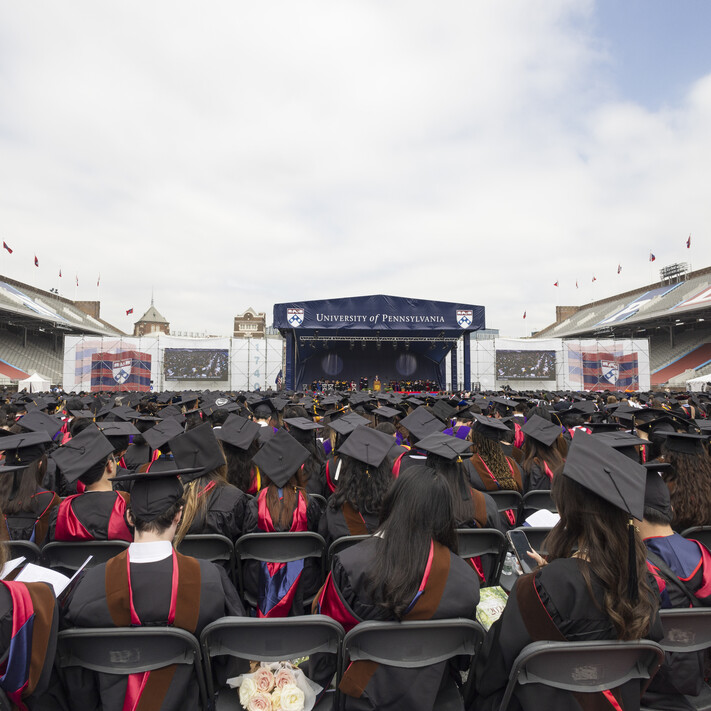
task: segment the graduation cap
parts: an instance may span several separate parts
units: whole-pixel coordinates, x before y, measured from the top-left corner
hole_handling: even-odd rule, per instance
[[[259,419],[266,419],[272,416],[272,414],[277,412],[277,410],[270,398],[264,398],[251,404],[251,408],[253,415]]]
[[[396,445],[395,439],[391,436],[379,431],[360,425],[352,432],[338,450],[339,454],[346,455],[369,466],[379,467],[392,447]]]
[[[619,451],[626,456],[636,461],[640,458],[637,449],[638,446],[646,446],[651,443],[647,440],[643,439],[629,433],[621,432],[607,432],[599,434],[593,433],[598,438],[604,440],[607,445]]]
[[[386,406],[381,406],[373,410],[373,414],[381,418],[387,419],[391,419],[402,414],[398,409],[392,407]]]
[[[561,427],[555,424],[538,415],[534,414],[521,428],[522,432],[527,436],[549,447],[553,444],[561,433]]]
[[[651,463],[644,466],[647,470],[644,503],[645,508],[650,508],[658,512],[671,521],[673,517],[670,499],[670,492],[660,473],[660,469],[665,468],[664,464]]]
[[[304,417],[296,417],[292,418],[285,418],[284,421],[286,423],[291,427],[304,431],[314,430],[323,428],[323,426]]]
[[[667,431],[668,432],[675,432],[680,427],[684,427],[673,417],[663,415],[643,422],[636,422],[635,425],[636,429],[647,433]]]
[[[129,507],[134,516],[144,521],[152,521],[159,517],[178,501],[182,498],[184,489],[178,474],[178,470],[168,471],[153,471],[142,473],[132,473],[111,478],[112,482],[132,482]]]
[[[593,414],[596,410],[595,404],[591,401],[585,400],[586,401],[576,402],[566,411],[570,414],[579,414],[585,416]]]
[[[219,429],[213,430],[217,439],[242,450],[247,450],[258,435],[262,428],[256,423],[241,416],[237,415],[231,414]]]
[[[457,412],[456,408],[451,406],[446,402],[441,399],[436,401],[430,409],[431,413],[434,415],[448,426],[450,424],[451,420]]]
[[[328,423],[329,427],[337,433],[343,436],[347,435],[354,431],[359,426],[368,424],[369,421],[365,418],[355,413],[350,413]]]
[[[93,424],[84,429],[65,444],[58,448],[50,455],[65,478],[70,484],[74,482],[96,465],[103,461],[107,460],[114,450],[113,444],[102,434],[97,426]]]
[[[57,419],[38,410],[35,410],[21,418],[17,423],[21,427],[26,430],[36,432],[46,432],[52,440],[62,427],[62,422]]]
[[[505,436],[510,435],[511,431],[502,421],[495,418],[483,416],[484,415],[474,414],[473,430],[488,439],[499,441]]]
[[[158,423],[148,430],[143,433],[143,437],[147,444],[154,450],[161,449],[170,440],[183,432],[183,427],[174,419],[168,418]]]
[[[595,422],[586,423],[585,427],[591,430],[593,434],[612,433],[624,431],[624,426],[616,422],[605,422],[597,421]]]
[[[441,433],[433,433],[418,441],[416,445],[418,449],[423,450],[429,453],[450,461],[464,457],[471,456],[471,443],[467,441]]]
[[[310,456],[310,452],[285,431],[281,429],[266,442],[252,460],[255,465],[278,487],[284,487]]]
[[[45,453],[45,445],[51,443],[51,439],[45,431],[33,431],[3,437],[0,441],[0,446],[4,451],[4,460],[0,468],[0,472],[9,472],[25,468],[38,459]]]
[[[645,468],[608,444],[605,437],[591,435],[579,430],[572,441],[562,473],[588,490],[638,520],[642,520],[644,504],[644,489],[646,477]]]
[[[708,440],[708,435],[671,432],[659,432],[658,435],[665,437],[664,445],[670,451],[684,454],[701,455],[705,453],[703,442]]]
[[[416,439],[421,439],[433,432],[440,432],[445,429],[445,424],[431,413],[425,406],[419,406],[409,415],[401,420],[400,424],[410,432]]]
[[[193,468],[194,471],[186,481],[190,481],[213,471],[226,463],[222,450],[210,424],[204,423],[171,439],[169,444],[178,469]]]
[[[134,436],[140,434],[139,430],[130,422],[122,421],[114,421],[112,422],[106,422],[98,423],[97,426],[104,436],[108,438],[115,437],[119,437]]]
[[[72,417],[77,418],[84,418],[91,419],[94,417],[94,413],[90,410],[87,409],[81,410],[72,409],[74,410],[68,410]]]

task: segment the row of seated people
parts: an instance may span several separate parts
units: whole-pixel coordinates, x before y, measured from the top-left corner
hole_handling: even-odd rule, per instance
[[[475,709],[497,708],[514,659],[527,644],[535,640],[618,639],[662,638],[658,607],[708,605],[711,592],[709,553],[700,544],[680,538],[670,527],[672,512],[668,489],[654,467],[647,469],[590,434],[576,435],[561,473],[553,477],[552,494],[562,519],[547,541],[548,556],[532,574],[519,577],[500,620],[489,631],[477,663]],[[37,708],[136,708],[144,693],[154,709],[196,708],[197,690],[189,678],[177,673],[169,684],[154,671],[141,680],[117,677],[96,679],[79,670],[54,679],[45,690],[36,686],[55,625],[74,627],[116,627],[136,625],[174,625],[198,635],[206,624],[225,615],[244,615],[243,604],[222,568],[178,554],[172,546],[189,503],[181,476],[191,477],[205,465],[201,432],[189,444],[193,465],[181,469],[122,474],[113,479],[131,488],[127,515],[136,537],[127,550],[104,564],[88,569],[60,612],[46,585],[3,582],[0,588],[0,639],[7,650],[18,635],[33,650],[0,684],[17,705],[30,695]],[[314,599],[313,611],[332,616],[348,630],[364,620],[406,620],[475,617],[481,579],[476,569],[457,555],[455,494],[447,477],[425,460],[409,467],[386,488],[374,536],[336,555],[325,583]],[[451,670],[446,662],[419,670],[381,668],[354,663],[340,682],[349,709],[431,708],[441,681]],[[645,704],[684,708],[683,694],[698,693],[703,682],[703,659],[697,654],[671,658],[646,691]],[[282,494],[309,454],[283,430],[266,442],[254,461]],[[260,581],[267,599],[279,605],[284,590],[299,584],[303,568],[298,565],[275,566]],[[532,685],[516,692],[521,708],[579,709],[578,701]],[[369,452],[361,482],[374,478],[379,442],[365,428],[348,442]],[[632,682],[616,690],[607,702],[625,709],[639,708],[640,685]],[[310,677],[327,687],[335,670],[330,660],[314,655],[304,667]],[[306,500],[297,494],[292,520],[305,515]],[[4,464],[3,475],[12,478],[22,465]],[[19,623],[33,615],[33,630]],[[83,445],[82,457],[97,445]]]

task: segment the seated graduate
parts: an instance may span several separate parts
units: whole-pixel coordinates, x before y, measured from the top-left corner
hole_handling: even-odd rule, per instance
[[[254,422],[236,414],[230,414],[221,427],[214,430],[215,435],[221,444],[227,465],[226,476],[228,482],[247,494],[256,495],[262,487],[261,475],[258,468],[253,464],[252,459],[259,450],[260,445],[258,437],[261,428]]]
[[[323,426],[311,420],[303,407],[289,406],[284,409],[284,427],[294,439],[309,451],[310,455],[303,466],[302,475],[306,488],[309,493],[327,497],[330,493],[321,476],[321,470],[326,461],[326,456],[322,446],[316,440],[316,431],[323,429]]]
[[[4,451],[3,472],[0,476],[0,508],[4,513],[4,521],[0,523],[0,540],[28,540],[42,546],[45,542],[56,515],[60,499],[55,492],[46,490],[41,486],[47,466],[46,447],[52,442],[47,432],[23,432],[3,437],[1,445]]]
[[[0,667],[0,688],[4,691],[14,708],[24,709],[26,704],[39,697],[48,687],[55,655],[59,614],[53,590],[50,585],[42,582],[28,583],[0,580],[0,649],[2,653]],[[7,561],[8,553],[6,545],[0,541],[0,572]],[[0,465],[0,477],[7,471],[7,466]]]
[[[308,458],[309,452],[282,428],[264,444],[253,460],[262,473],[265,485],[256,497],[248,502],[245,512],[244,533],[269,532],[300,532],[317,530],[321,511],[319,504],[306,493],[301,476],[301,466]],[[257,601],[257,616],[262,617],[283,617],[293,614],[303,614],[303,598],[316,590],[320,584],[320,564],[312,560],[299,560],[286,563],[268,563],[257,561],[246,561],[244,568],[244,587]]]
[[[134,473],[121,477],[126,482],[132,481],[129,519],[135,528],[135,540],[128,549],[105,563],[86,570],[84,576],[70,596],[64,611],[64,626],[81,627],[175,626],[198,636],[206,625],[224,616],[245,614],[241,601],[223,569],[211,562],[181,555],[171,546],[183,512],[183,487],[177,474],[194,472],[175,470],[171,472]],[[65,682],[75,708],[87,711],[94,709],[135,709],[142,699],[163,711],[198,708],[198,686],[190,669],[181,665],[137,675],[98,675],[76,668],[64,669]]]
[[[667,432],[662,433],[665,439],[661,449],[661,460],[667,463],[671,466],[663,471],[663,478],[669,488],[673,513],[672,528],[680,533],[688,528],[698,526],[711,525],[711,460],[704,444],[707,439],[706,435]]]
[[[146,431],[155,425],[159,418],[148,415],[141,415],[133,420],[138,433],[133,436],[123,456],[123,467],[131,471],[137,470],[142,465],[151,462],[151,448],[147,443],[143,435]]]
[[[175,418],[167,417],[142,434],[151,449],[151,456],[150,461],[138,467],[137,472],[158,472],[176,470],[177,466],[169,444],[170,440],[184,432],[184,428]]]
[[[427,465],[432,468],[448,482],[453,500],[453,509],[456,528],[492,528],[505,533],[506,525],[492,497],[472,487],[463,465],[464,459],[471,455],[469,442],[449,435],[434,433],[417,442],[417,448],[428,452]],[[485,585],[497,562],[497,555],[490,554],[483,557],[470,558],[466,560],[476,571],[482,585]]]
[[[329,422],[328,426],[332,432],[331,445],[331,451],[322,467],[320,479],[323,483],[324,496],[335,492],[338,485],[343,465],[343,462],[338,453],[345,439],[349,435],[359,426],[369,424],[367,419],[355,413],[349,413]]]
[[[390,465],[386,455],[396,444],[395,439],[389,435],[361,425],[352,432],[338,450],[342,464],[338,486],[329,500],[319,525],[319,531],[328,545],[338,538],[351,535],[362,535],[373,533],[377,527],[380,519],[380,509],[385,495],[393,481]]]
[[[241,535],[247,496],[238,488],[228,483],[225,477],[226,463],[221,447],[209,423],[204,423],[170,440],[170,447],[178,468],[196,468],[194,472],[180,476],[185,487],[184,496],[185,502],[183,514],[175,539],[177,546],[186,534],[214,533],[224,535],[234,542]]]
[[[479,587],[477,575],[466,562],[456,555],[457,541],[450,488],[444,478],[427,466],[412,466],[396,480],[386,496],[381,509],[381,524],[374,536],[337,554],[326,582],[314,601],[313,612],[328,615],[340,622],[348,631],[364,620],[419,620],[463,617],[473,619],[479,599]],[[368,662],[354,662],[348,668],[339,687],[346,696],[345,709],[417,709],[421,711],[432,709],[437,692],[450,664],[445,662],[418,669],[403,669],[381,666]],[[327,684],[334,670],[324,657],[314,656],[309,665],[310,676],[322,684]]]
[[[648,578],[644,545],[636,530],[633,519],[642,520],[646,471],[642,466],[590,434],[579,431],[574,438],[562,473],[554,477],[551,492],[561,518],[547,538],[548,563],[517,580],[502,616],[490,629],[478,658],[476,671],[477,709],[498,709],[514,660],[526,645],[539,640],[569,641],[661,639],[663,632],[658,615],[658,604]],[[535,684],[528,684],[517,688],[514,704],[525,711],[543,708],[580,711],[581,706],[572,694]],[[591,704],[596,698],[608,708],[638,709],[642,688],[638,679],[608,693],[591,696]]]
[[[410,414],[401,420],[400,425],[408,434],[408,440],[411,444],[431,434],[443,432],[446,425],[427,408],[421,405],[415,408]],[[393,475],[397,477],[410,467],[424,465],[427,458],[427,453],[413,445],[408,451],[399,454],[392,464]]]
[[[523,444],[523,452],[524,458],[521,465],[524,493],[540,490],[550,490],[554,473],[562,468],[567,452],[567,445],[562,435],[561,427],[535,414],[522,426],[521,431],[525,436]]]
[[[662,609],[711,606],[711,553],[698,541],[685,539],[671,529],[672,512],[669,491],[660,474],[669,464],[651,463],[647,465],[647,475],[644,504],[644,518],[638,527],[647,549],[647,564],[653,576],[659,595]],[[702,690],[704,679],[704,652],[667,654],[665,663],[654,677],[643,699],[643,705],[648,708],[671,709],[692,709],[696,707],[682,695],[698,696]]]
[[[113,454],[114,446],[100,431],[96,425],[91,424],[54,452],[51,457],[56,463],[58,469],[69,483],[80,482],[84,488],[84,493],[72,495],[64,499],[58,508],[55,524],[50,531],[50,539],[61,541],[121,540],[131,542],[134,537],[127,518],[127,504],[130,497],[126,492],[113,490],[112,479],[116,474],[117,466]]]

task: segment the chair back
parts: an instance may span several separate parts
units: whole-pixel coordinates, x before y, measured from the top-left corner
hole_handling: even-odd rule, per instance
[[[485,555],[493,555],[491,568],[488,572],[486,581],[488,585],[498,585],[508,546],[507,538],[499,531],[495,529],[457,529],[458,545],[458,555],[463,558],[473,558]]]
[[[328,566],[330,567],[332,560],[336,553],[338,553],[366,539],[370,538],[370,534],[364,534],[360,535],[355,535],[343,536],[333,541],[328,549],[327,560]]]
[[[192,667],[199,687],[201,709],[207,709],[207,697],[199,641],[187,631],[173,627],[130,627],[120,628],[68,629],[59,633],[58,638],[56,663],[59,670],[69,667],[80,667],[94,672],[118,675],[126,675],[154,670],[172,665],[186,665]]]
[[[313,532],[272,532],[245,534],[238,539],[235,545],[235,553],[238,573],[239,591],[242,598],[252,607],[256,607],[256,601],[245,593],[244,582],[244,562],[248,560],[267,562],[282,563],[311,558],[319,560],[321,581],[325,576],[325,565],[326,547],[324,539],[318,534]],[[305,600],[305,605],[309,604],[311,600]]]
[[[324,496],[318,494],[308,493],[309,499],[315,500],[318,503],[322,513],[326,510],[327,500]]]
[[[697,526],[684,530],[681,535],[685,538],[696,540],[703,544],[707,548],[711,549],[711,526]]]
[[[25,557],[27,563],[36,563],[40,560],[41,554],[41,550],[39,546],[33,542],[24,540],[10,540],[5,542],[8,547],[8,559],[12,559],[21,557]]]
[[[665,609],[660,610],[660,617],[664,630],[664,638],[658,643],[666,652],[695,652],[704,650],[711,647],[711,608],[697,607],[699,608],[687,608]]]
[[[522,496],[518,491],[508,490],[500,490],[496,491],[488,491],[487,494],[493,498],[497,506],[497,510],[501,513],[509,510],[513,510],[518,520],[522,503]]]
[[[343,645],[344,649],[341,674],[345,672],[347,665],[354,661],[368,660],[391,666],[410,669],[423,667],[439,663],[457,656],[470,656],[473,660],[482,643],[486,633],[478,622],[463,618],[393,622],[365,621],[361,623],[346,634]],[[472,663],[469,669],[468,682],[463,692],[464,700],[455,693],[455,708],[461,708],[463,701],[472,701],[474,676]],[[440,690],[439,698],[451,698],[451,689],[445,684]]]
[[[93,556],[87,567],[92,567],[105,562],[122,552],[130,546],[127,541],[89,541],[71,542],[57,541],[46,544],[41,550],[41,560],[46,567],[63,571],[70,573],[79,569],[88,557]]]
[[[176,550],[181,554],[223,565],[227,571],[232,581],[236,583],[235,566],[235,551],[234,544],[228,537],[218,534],[188,534],[181,541]]]
[[[268,662],[287,661],[318,653],[336,655],[337,669],[341,669],[341,653],[344,631],[340,624],[331,618],[323,615],[310,615],[297,617],[271,618],[225,617],[210,624],[203,631],[200,638],[206,674],[208,697],[219,708],[226,707],[226,703],[220,701],[220,696],[228,687],[220,687],[213,668],[212,659],[216,656],[231,656],[241,659]],[[230,695],[236,696],[236,691],[230,691]]]
[[[531,491],[523,496],[522,506],[520,519],[522,523],[529,516],[537,510],[545,509],[557,513],[557,508],[552,498],[550,491],[546,490]]]
[[[526,646],[514,661],[499,711],[506,711],[516,688],[532,683],[541,684],[566,692],[589,693],[610,690],[635,679],[646,680],[651,678],[664,660],[664,653],[659,644],[647,640],[629,641],[560,642],[546,641],[535,642]]]

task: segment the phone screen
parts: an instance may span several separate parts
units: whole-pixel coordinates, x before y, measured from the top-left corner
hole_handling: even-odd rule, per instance
[[[514,552],[519,562],[524,573],[529,573],[533,571],[536,566],[535,561],[527,555],[527,551],[532,551],[530,544],[524,532],[519,530],[510,530],[507,535],[514,549]]]

